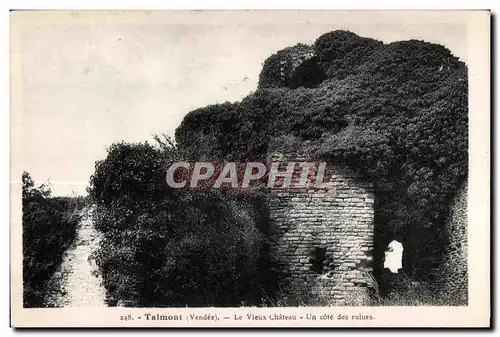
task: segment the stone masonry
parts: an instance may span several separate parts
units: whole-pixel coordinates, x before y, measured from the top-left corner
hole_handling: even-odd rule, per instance
[[[467,179],[460,187],[457,192],[450,205],[450,213],[445,225],[445,235],[448,239],[447,243],[444,247],[439,266],[433,270],[433,278],[429,285],[441,296],[443,296],[448,305],[467,305],[468,301],[468,265],[467,252],[468,242],[467,238],[468,234],[467,227]]]
[[[354,173],[344,168],[328,163],[325,172],[324,185],[320,187],[314,186],[318,166],[310,170],[307,186],[303,188],[285,188],[276,187],[271,190],[270,207],[271,223],[275,232],[271,247],[272,255],[283,274],[280,283],[285,296],[294,297],[304,303],[327,305],[369,305],[369,290],[370,283],[368,275],[371,271],[374,229],[374,197],[371,184],[363,181]],[[304,156],[273,155],[271,160],[285,163],[281,171],[285,171],[287,162],[311,162]],[[292,181],[297,181],[301,169],[292,174]]]

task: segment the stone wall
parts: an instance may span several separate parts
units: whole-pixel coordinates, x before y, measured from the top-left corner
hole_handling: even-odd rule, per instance
[[[440,258],[439,267],[433,271],[433,277],[430,284],[433,289],[449,305],[467,305],[468,301],[468,269],[467,250],[468,246],[467,215],[467,179],[459,189],[451,203],[450,210],[450,214],[445,226],[445,233],[444,235],[447,239],[447,243],[443,248],[443,252]]]
[[[278,187],[271,189],[270,208],[270,216],[275,235],[271,245],[271,253],[283,274],[281,280],[282,290],[286,296],[295,298],[304,304],[339,305],[369,305],[369,282],[368,272],[372,271],[372,260],[374,225],[374,198],[371,185],[360,180],[357,175],[339,166],[328,164],[326,170],[324,186],[315,187],[316,170],[311,169],[306,188],[291,188],[283,189]],[[275,155],[272,160],[284,163],[310,161],[303,157]],[[297,171],[293,176],[293,181],[299,180]]]
[[[295,71],[301,64],[310,59],[314,56],[314,51],[311,47],[308,51],[307,49],[303,48],[295,52],[287,54],[288,58],[280,61],[280,78],[283,83],[287,83],[292,76]]]

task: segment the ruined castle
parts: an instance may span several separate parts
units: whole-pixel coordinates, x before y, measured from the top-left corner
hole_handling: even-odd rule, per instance
[[[377,285],[373,277],[374,257],[374,207],[375,199],[372,185],[347,168],[329,163],[326,168],[325,184],[319,188],[310,183],[304,188],[291,188],[285,189],[278,187],[272,190],[269,207],[272,227],[275,233],[271,245],[271,256],[282,272],[281,283],[285,294],[299,299],[313,297],[328,305],[372,305],[371,293]],[[467,269],[466,250],[467,244],[466,189],[464,184],[452,205],[450,217],[446,226],[450,239],[447,245],[443,248],[442,261],[429,285],[437,292],[444,290],[452,292],[459,299],[455,304],[466,305],[467,291]],[[304,162],[310,160],[305,156],[273,155],[272,161]],[[314,168],[310,173],[309,182],[314,181]]]

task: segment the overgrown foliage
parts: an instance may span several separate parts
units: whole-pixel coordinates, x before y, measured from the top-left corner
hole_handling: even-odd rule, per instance
[[[96,253],[96,260],[102,274],[105,287],[111,299],[135,306],[229,306],[259,303],[261,296],[261,287],[270,283],[266,249],[267,243],[267,224],[266,195],[256,190],[239,192],[210,189],[171,190],[164,181],[167,164],[181,154],[169,141],[160,143],[160,147],[147,144],[115,144],[109,149],[107,158],[97,163],[89,191],[97,203],[96,228],[104,237],[100,248]]]
[[[279,87],[291,85],[292,74],[297,66],[307,59],[312,52],[311,48],[304,44],[297,44],[297,45],[283,49],[272,55],[264,62],[262,70],[259,77],[259,88]]]
[[[467,173],[468,116],[467,99],[467,67],[442,46],[415,40],[385,44],[344,31],[333,31],[322,36],[311,46],[301,44],[279,51],[266,60],[259,81],[259,88],[240,102],[209,105],[188,113],[175,133],[176,146],[169,140],[159,142],[160,146],[120,143],[110,148],[106,159],[97,163],[89,192],[98,204],[97,227],[106,237],[97,258],[110,297],[143,306],[210,305],[234,305],[241,301],[249,304],[258,302],[263,293],[267,296],[273,293],[259,290],[263,284],[272,284],[266,254],[267,224],[265,195],[258,191],[172,190],[164,182],[166,166],[174,160],[259,160],[274,152],[306,152],[316,157],[345,164],[374,183],[376,196],[376,230],[387,238],[398,234],[416,255],[432,255],[441,244],[440,229],[444,221],[450,197]],[[383,252],[384,238],[377,240],[376,250]]]
[[[176,139],[180,145],[193,149],[200,156],[220,156],[226,158],[250,158],[274,152],[308,152],[321,158],[345,163],[375,183],[377,231],[385,233],[388,239],[378,241],[379,246],[388,243],[394,235],[401,236],[423,263],[432,263],[422,257],[436,255],[444,239],[440,234],[450,198],[468,172],[468,90],[467,67],[443,46],[416,40],[404,41],[386,44],[343,31],[334,31],[321,36],[311,48],[301,45],[279,51],[265,62],[259,83],[259,89],[239,103],[214,105],[198,109],[188,114],[176,132]],[[311,58],[328,77],[316,87],[294,87],[282,80],[285,67],[285,75],[295,70],[286,68],[312,48],[315,52]],[[197,141],[206,145],[199,147]]]
[[[23,241],[23,301],[24,307],[42,307],[48,281],[62,262],[62,254],[73,242],[76,236],[76,231],[79,220],[79,211],[84,200],[80,198],[58,197],[51,197],[51,192],[47,185],[36,186],[29,173],[24,172],[22,176],[22,221],[23,231],[22,235]]]
[[[407,275],[403,272],[396,274],[392,274],[387,270],[382,279],[377,281],[370,273],[368,277],[372,280],[370,288],[374,294],[372,305],[383,306],[457,306],[466,304],[468,300],[463,298],[463,294],[457,297],[457,295],[446,291],[442,291],[436,292],[431,290],[428,283],[424,281],[417,281]]]

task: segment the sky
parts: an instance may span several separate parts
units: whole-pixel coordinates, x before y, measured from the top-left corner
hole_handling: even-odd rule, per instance
[[[16,53],[11,55],[11,61],[19,65],[20,94],[22,98],[22,167],[39,183],[49,181],[54,195],[84,194],[96,160],[105,159],[107,149],[112,143],[124,140],[130,142],[151,141],[153,134],[165,133],[171,135],[189,111],[209,104],[238,101],[256,89],[260,70],[265,59],[280,49],[299,43],[313,43],[321,34],[338,29],[346,29],[363,36],[375,38],[387,43],[400,40],[419,39],[444,45],[467,64],[467,37],[465,25],[450,22],[436,22],[424,25],[414,20],[409,24],[387,20],[383,24],[352,19],[330,20],[323,18],[315,23],[314,16],[304,17],[291,23],[272,18],[259,23],[248,20],[210,20],[202,17],[192,21],[170,20],[172,16],[155,15],[148,20],[108,20],[102,17],[68,20],[68,15],[61,19],[51,18],[51,24],[34,20],[20,20]]]

